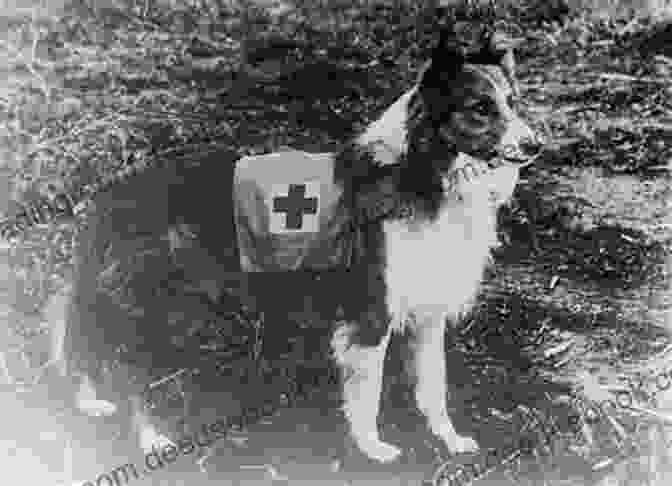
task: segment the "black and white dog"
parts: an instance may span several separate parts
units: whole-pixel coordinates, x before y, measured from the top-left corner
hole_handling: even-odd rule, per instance
[[[344,409],[357,444],[369,457],[382,461],[394,460],[401,452],[397,447],[380,440],[376,424],[381,390],[383,361],[391,333],[408,329],[413,337],[413,371],[417,380],[415,395],[418,408],[426,416],[430,430],[442,439],[450,450],[456,453],[478,449],[473,439],[456,434],[446,410],[446,378],[444,340],[447,322],[456,324],[459,315],[468,309],[476,294],[496,236],[496,207],[509,199],[517,181],[517,171],[505,171],[497,177],[487,171],[469,177],[480,162],[503,158],[515,163],[526,163],[539,147],[538,138],[513,110],[515,82],[511,51],[499,49],[487,32],[479,49],[470,58],[451,48],[451,33],[445,33],[415,85],[357,140],[361,145],[382,139],[386,146],[378,150],[375,160],[384,161],[392,147],[402,154],[402,168],[397,189],[403,204],[412,210],[401,217],[386,217],[372,243],[378,258],[370,263],[380,277],[381,313],[374,327],[379,330],[374,339],[359,337],[371,331],[361,329],[371,323],[360,321],[344,322],[335,332],[332,342],[335,358],[343,372]],[[357,177],[347,181],[345,186],[358,187]],[[346,157],[344,164],[357,163]]]
[[[417,379],[415,398],[431,429],[455,453],[478,449],[474,440],[456,433],[447,412],[444,337],[447,321],[453,325],[474,300],[496,236],[496,207],[510,198],[517,181],[517,165],[530,159],[529,149],[537,149],[533,132],[514,112],[515,79],[511,51],[496,44],[494,36],[486,28],[474,53],[454,48],[454,32],[445,31],[414,86],[338,153],[333,154],[334,176],[343,192],[338,204],[350,215],[369,214],[366,201],[378,193],[392,194],[393,204],[354,225],[361,245],[355,265],[333,280],[330,288],[316,286],[312,291],[328,293],[343,311],[336,319],[331,342],[334,360],[342,372],[343,409],[356,445],[370,458],[387,463],[398,457],[401,449],[380,439],[377,425],[384,360],[391,334],[407,329],[412,337],[413,371]],[[202,156],[191,165],[148,171],[97,197],[77,246],[77,270],[69,305],[65,349],[69,373],[80,376],[89,389],[99,381],[101,362],[121,359],[151,373],[177,367],[177,357],[156,352],[154,347],[170,348],[170,342],[161,343],[167,323],[178,324],[181,311],[185,326],[200,317],[183,309],[212,307],[241,274],[232,204],[229,197],[216,198],[233,180],[233,165],[226,162],[230,155],[216,154]],[[146,449],[161,439],[140,399],[142,384],[124,394],[131,397],[134,424]],[[296,289],[276,274],[273,286],[288,295]]]

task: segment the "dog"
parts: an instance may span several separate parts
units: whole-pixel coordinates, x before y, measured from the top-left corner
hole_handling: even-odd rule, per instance
[[[473,451],[478,447],[474,440],[456,433],[446,410],[446,381],[444,339],[447,323],[457,324],[459,316],[468,309],[476,294],[496,236],[496,212],[489,197],[492,187],[482,184],[460,190],[451,183],[451,175],[459,174],[461,155],[465,154],[488,161],[499,154],[525,164],[539,149],[538,137],[513,111],[515,80],[512,76],[510,51],[503,52],[488,46],[476,54],[474,64],[450,48],[451,37],[445,33],[414,88],[398,101],[397,114],[405,112],[406,122],[393,124],[397,131],[391,130],[384,119],[374,123],[360,141],[365,142],[383,138],[391,147],[394,139],[407,141],[405,160],[397,189],[412,212],[411,217],[386,218],[375,245],[383,254],[373,265],[380,270],[384,303],[381,321],[388,320],[387,327],[381,325],[374,339],[361,339],[361,322],[344,322],[335,330],[332,343],[335,359],[343,373],[344,410],[356,443],[367,456],[382,462],[393,461],[401,452],[399,448],[380,440],[376,424],[381,390],[383,361],[391,333],[407,329],[413,337],[413,363],[411,369],[417,379],[415,395],[418,408],[427,419],[430,430],[454,453]],[[500,193],[500,204],[509,200],[515,183]],[[357,186],[357,174],[349,186]],[[376,159],[385,158],[384,151]]]
[[[415,84],[365,130],[333,154],[328,154],[340,192],[336,205],[345,221],[343,233],[357,236],[349,269],[322,272],[329,283],[315,286],[312,292],[327,294],[337,308],[330,343],[333,359],[340,371],[344,413],[354,443],[370,459],[384,463],[398,459],[402,449],[381,440],[377,424],[385,355],[391,335],[406,330],[412,337],[413,360],[410,368],[417,379],[415,399],[431,430],[453,454],[478,449],[477,442],[456,432],[446,409],[446,379],[444,339],[447,324],[456,325],[460,316],[473,304],[496,237],[496,208],[511,199],[520,165],[528,163],[540,147],[533,131],[515,112],[515,77],[510,46],[498,46],[491,31],[485,30],[474,52],[455,47],[455,31],[446,27]],[[269,290],[274,305],[290,300],[297,287],[288,282],[302,272],[241,274],[240,239],[236,238],[236,213],[228,197],[214,199],[232,184],[236,164],[255,163],[255,156],[238,160],[234,153],[220,153],[198,156],[191,163],[144,173],[96,197],[76,247],[76,273],[69,301],[64,351],[68,374],[79,378],[89,397],[95,397],[103,364],[120,360],[146,374],[133,390],[124,392],[131,397],[132,425],[146,450],[167,439],[156,430],[139,395],[151,374],[174,369],[180,360],[173,352],[157,353],[154,348],[171,349],[164,326],[199,319],[209,312],[217,314],[217,303],[229,290],[250,298]],[[173,282],[191,282],[177,291]],[[190,315],[185,309],[201,309]]]

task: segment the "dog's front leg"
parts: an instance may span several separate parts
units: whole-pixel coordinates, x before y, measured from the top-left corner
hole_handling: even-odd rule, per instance
[[[413,355],[412,369],[415,375],[416,383],[415,395],[418,408],[426,418],[430,429],[434,434],[441,438],[452,453],[458,453],[478,450],[478,446],[474,439],[457,434],[447,412],[446,403],[447,386],[446,379],[445,334],[446,319],[434,316],[417,320],[414,326]]]
[[[161,449],[169,445],[176,445],[167,436],[163,435],[151,421],[144,399],[140,394],[132,394],[129,398],[131,413],[131,426],[133,434],[136,436],[140,447],[144,453],[149,453],[157,449]]]
[[[352,336],[355,328],[351,325],[342,324],[335,331],[331,342],[334,358],[340,370],[343,401],[343,410],[349,425],[351,434],[355,442],[361,451],[370,458],[382,462],[389,462],[394,460],[402,453],[399,448],[380,440],[377,423],[382,386],[384,359],[391,332],[391,326],[378,345],[374,346],[363,346],[353,342]]]

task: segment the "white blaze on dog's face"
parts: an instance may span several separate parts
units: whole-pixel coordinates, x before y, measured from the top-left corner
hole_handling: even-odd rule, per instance
[[[512,197],[519,178],[519,165],[506,163],[493,168],[484,161],[476,159],[460,152],[453,164],[454,171],[451,175],[442,179],[444,192],[454,192],[459,194],[463,197],[488,198],[496,208],[510,201]]]

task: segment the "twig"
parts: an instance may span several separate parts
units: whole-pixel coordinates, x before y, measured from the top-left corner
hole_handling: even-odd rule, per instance
[[[617,128],[632,133],[638,133],[636,130],[647,128],[663,130],[672,130],[672,123],[663,123],[650,120],[646,118],[637,119],[624,121],[625,120],[613,120],[608,123],[609,128]]]
[[[523,91],[528,91],[534,89],[548,93],[556,94],[554,93],[559,90],[571,92],[576,95],[581,94],[589,90],[594,86],[586,82],[582,83],[563,83],[555,81],[547,81],[542,83],[536,83],[532,84],[520,83],[520,86]]]
[[[659,84],[668,84],[672,83],[672,80],[668,79],[647,77],[638,77],[624,74],[620,73],[601,73],[599,76],[600,79],[613,81],[634,82],[650,83]]]
[[[186,368],[182,368],[177,371],[158,380],[149,384],[149,389],[152,389],[174,379],[175,378],[181,375],[187,371],[187,369]]]
[[[0,39],[0,45],[4,45],[7,49],[12,50],[16,57],[15,59],[20,59],[20,60],[34,77],[40,82],[44,94],[47,99],[51,98],[50,97],[50,91],[46,80],[40,73],[35,70],[33,60],[28,60],[24,54],[17,48],[7,41]]]
[[[662,414],[653,410],[637,406],[633,404],[627,407],[634,410],[648,415],[658,419],[671,425],[672,425],[672,415],[668,415]]]
[[[553,110],[554,115],[575,113],[576,112],[581,112],[591,110],[599,110],[603,109],[603,105],[600,103],[592,103],[590,104],[577,106],[561,107]]]

